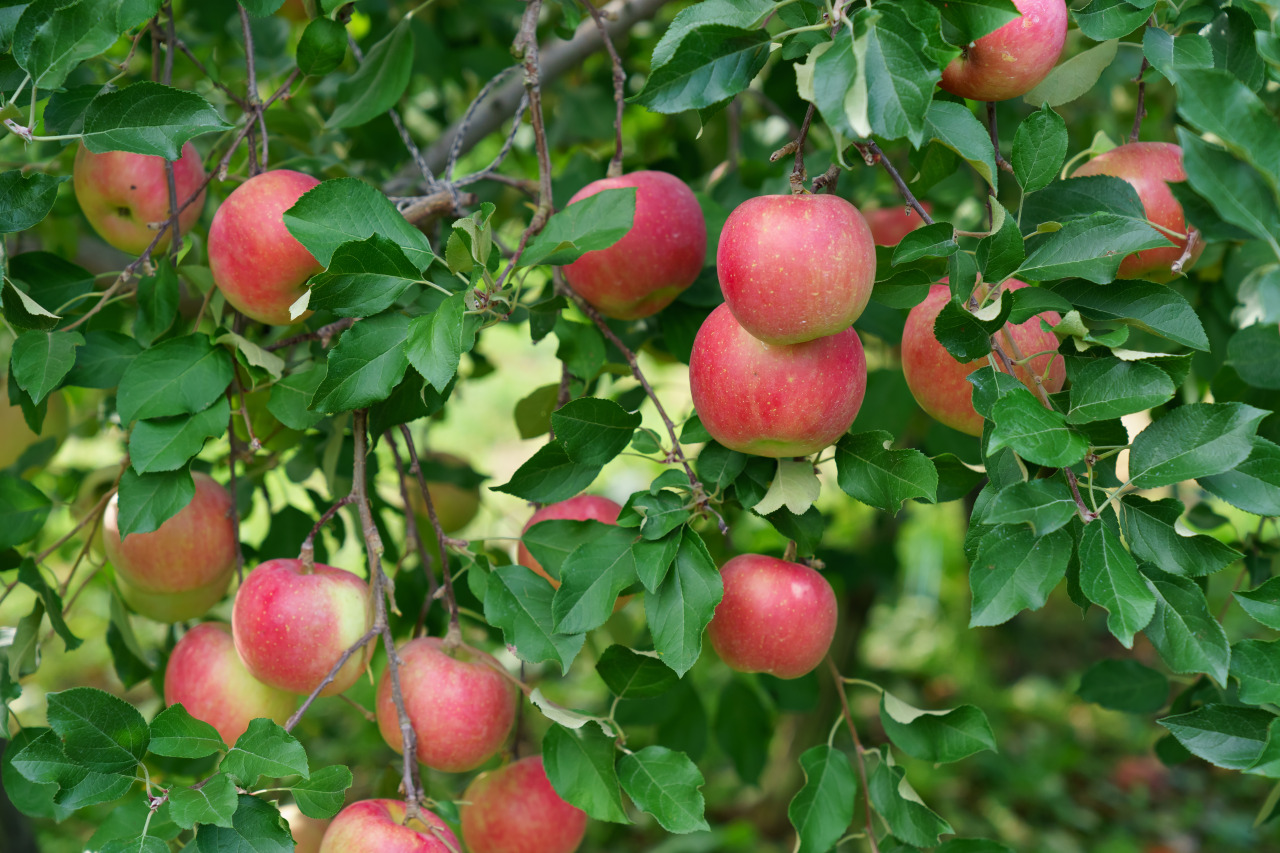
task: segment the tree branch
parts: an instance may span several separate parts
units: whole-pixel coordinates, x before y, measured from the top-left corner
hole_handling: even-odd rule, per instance
[[[433,566],[433,561],[424,544],[413,512],[408,489],[408,478],[399,449],[390,430],[384,434],[384,440],[392,451],[397,471],[402,502],[405,512],[407,534],[418,554],[427,582],[428,590],[419,614],[412,637],[416,638],[422,635],[431,605],[435,598],[437,587]],[[448,568],[447,561],[444,565],[447,574]]]
[[[594,4],[593,0],[584,0],[585,5],[600,33],[602,41],[611,59],[614,96],[616,106],[615,127],[615,152],[607,171],[607,177],[616,177],[622,175],[623,165],[623,119],[625,99],[625,88],[626,76],[622,61],[613,43],[611,36],[600,12]]]
[[[1013,174],[1014,170],[1011,164],[1001,155],[998,133],[998,123],[996,109],[996,103],[988,101],[987,106],[987,120],[997,167],[1003,171]]]
[[[859,777],[864,801],[866,825],[866,837],[872,853],[879,853],[872,820],[874,812],[870,796],[863,754],[864,750],[859,737],[845,691],[844,680],[829,654],[826,659],[830,671],[833,677],[845,720],[855,748],[855,764]]]
[[[407,425],[401,424],[399,428],[410,460],[409,470],[416,476],[428,515],[436,536],[438,553],[441,567],[442,584],[449,616],[449,625],[444,641],[444,649],[456,648],[461,643],[461,633],[458,607],[450,573],[447,550],[447,539],[440,522],[422,470],[411,432]]]

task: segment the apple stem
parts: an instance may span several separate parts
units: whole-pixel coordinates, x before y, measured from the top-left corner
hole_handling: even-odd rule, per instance
[[[873,825],[874,810],[870,797],[862,746],[854,721],[845,690],[844,679],[829,654],[825,659],[833,677],[845,720],[855,748],[855,762],[861,785],[865,807],[866,837],[872,853],[879,853]]]
[[[433,560],[426,548],[415,521],[409,518],[412,514],[407,475],[399,449],[389,429],[384,435],[384,440],[392,451],[398,475],[402,504],[405,508],[407,535],[412,542],[417,553],[426,578],[428,588],[412,635],[415,639],[422,635],[426,619],[437,592],[437,586],[433,565]]]
[[[316,523],[302,544],[300,551],[299,558],[303,565],[303,574],[312,574],[315,565],[314,554],[315,550],[314,541],[325,524],[343,507],[356,502],[358,498],[354,491],[340,499],[327,509]]]
[[[996,164],[998,168],[1013,175],[1014,170],[1011,164],[1001,154],[998,132],[998,124],[996,108],[996,102],[988,101],[987,106],[987,117],[990,136],[992,142]]]
[[[607,177],[617,177],[623,174],[623,138],[622,129],[625,98],[625,88],[626,76],[622,61],[614,46],[611,36],[601,14],[592,0],[583,0],[601,37],[604,45],[611,59],[614,96],[616,106],[615,127],[615,153],[609,164],[607,172]]]
[[[794,562],[796,558],[798,550],[798,544],[794,539],[788,541],[788,543],[784,551],[783,560],[789,562]]]
[[[804,181],[808,178],[804,163],[804,150],[809,129],[816,110],[814,104],[809,103],[796,140],[795,158],[792,172],[789,179],[793,195],[805,194]]]
[[[445,650],[456,648],[461,642],[461,635],[458,604],[452,582],[447,549],[447,545],[451,540],[445,535],[422,471],[417,451],[409,427],[402,423],[399,427],[410,461],[409,470],[416,476],[429,518],[436,536],[438,553],[441,569],[442,585],[449,616],[449,624],[444,640]],[[432,571],[428,565],[427,572]]]
[[[1188,230],[1186,243],[1183,251],[1179,258],[1172,264],[1171,268],[1174,273],[1181,274],[1185,266],[1192,256],[1199,242],[1200,234],[1198,230],[1193,227],[1189,227]]]

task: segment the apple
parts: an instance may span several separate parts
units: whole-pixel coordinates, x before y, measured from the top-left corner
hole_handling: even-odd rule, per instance
[[[1052,70],[1064,48],[1069,16],[1064,0],[1013,0],[1021,16],[969,44],[943,71],[939,85],[944,90],[961,97],[982,101],[999,101],[1022,96],[1039,84]]]
[[[537,523],[552,520],[572,520],[577,521],[594,520],[613,525],[617,520],[622,508],[619,504],[605,497],[584,494],[542,507],[535,512],[526,523],[522,531],[522,535]],[[516,560],[518,564],[529,568],[549,581],[557,589],[560,585],[560,581],[550,576],[521,541],[517,547]]]
[[[585,833],[587,817],[583,811],[561,799],[547,778],[541,756],[530,756],[478,776],[465,790],[460,811],[462,836],[470,853],[573,853],[579,846]]]
[[[98,234],[111,246],[133,255],[139,255],[150,246],[157,233],[153,225],[167,220],[170,213],[170,198],[164,157],[119,151],[93,153],[82,144],[76,154],[73,170],[73,183],[75,195],[86,218]],[[180,157],[173,166],[177,202],[179,206],[199,189],[199,196],[178,215],[179,232],[186,233],[196,223],[203,211],[205,170],[199,154],[188,141],[182,148]],[[170,246],[172,234],[167,230],[155,247],[158,252]]]
[[[1154,224],[1184,237],[1176,239],[1164,234],[1176,243],[1171,247],[1150,249],[1130,254],[1120,263],[1118,278],[1142,278],[1165,283],[1174,277],[1172,266],[1185,251],[1187,226],[1182,209],[1167,184],[1186,181],[1186,174],[1182,165],[1182,152],[1180,146],[1170,143],[1154,142],[1137,142],[1122,145],[1091,159],[1074,172],[1074,177],[1106,175],[1123,179],[1134,187],[1142,204],[1146,217]],[[1204,242],[1197,242],[1184,269],[1191,266],[1203,250]]]
[[[632,187],[637,188],[634,220],[631,230],[610,248],[588,252],[562,269],[565,278],[575,291],[605,316],[630,321],[658,313],[694,282],[704,265],[707,238],[705,220],[695,195],[681,179],[660,171],[640,171],[617,177],[600,179],[589,184],[570,197],[570,205],[605,190]]]
[[[103,545],[125,599],[138,613],[160,621],[181,621],[202,615],[223,596],[230,581],[237,555],[236,527],[232,517],[232,495],[206,474],[195,472],[193,476],[196,491],[190,503],[156,530],[148,533],[133,533],[121,540],[118,519],[118,494],[113,496],[105,509],[103,521]]]
[[[417,739],[417,759],[428,767],[445,772],[464,772],[475,768],[500,751],[514,725],[517,690],[502,672],[500,662],[482,652],[465,647],[446,651],[440,638],[424,637],[409,641],[397,652],[401,660],[399,675],[405,707]],[[403,741],[397,711],[393,702],[388,672],[384,670],[378,685],[376,703],[377,724],[385,740],[396,752],[403,752]]]
[[[247,575],[236,594],[231,618],[236,648],[249,671],[260,681],[277,688],[308,696],[327,676],[344,652],[368,632],[373,620],[369,588],[365,581],[349,571],[316,562],[309,570],[301,559],[273,559],[259,565]],[[318,694],[325,697],[343,692],[358,680],[372,653],[372,644],[348,658],[331,683]]]
[[[885,208],[862,209],[861,213],[869,226],[875,246],[896,247],[906,235],[924,225],[924,221],[911,206],[896,206]],[[928,202],[920,202],[926,213],[932,214],[932,205]]]
[[[983,429],[983,419],[975,410],[972,403],[972,386],[967,380],[968,374],[990,363],[985,358],[967,363],[957,362],[936,339],[934,332],[935,319],[952,296],[946,283],[931,286],[929,295],[909,312],[902,339],[902,365],[907,385],[923,410],[938,421],[964,433],[980,437]],[[1040,329],[1041,318],[1055,325],[1062,318],[1050,310],[1017,325],[1008,324],[998,333],[1007,353],[1012,357],[1013,343],[1024,356],[1041,353],[1030,361],[1031,371],[1021,365],[1015,366],[1015,376],[1034,393],[1033,373],[1043,377],[1044,388],[1052,393],[1061,389],[1065,381],[1065,367],[1062,359],[1056,356],[1058,341],[1054,333]],[[1004,285],[1011,290],[1028,286],[1023,282],[1010,278]]]
[[[295,842],[294,853],[318,853],[325,832],[331,821],[313,818],[304,815],[296,804],[290,803],[285,805],[280,808],[281,815],[288,825],[291,835]]]
[[[330,823],[319,848],[320,853],[457,853],[462,849],[455,835],[439,817],[429,811],[421,810],[422,820],[406,820],[406,807],[403,802],[387,799],[357,801],[345,807]]]
[[[297,696],[260,683],[245,667],[236,651],[230,628],[222,623],[207,622],[195,626],[185,633],[172,650],[165,669],[164,698],[166,705],[182,704],[190,715],[213,726],[227,745],[232,745],[254,718],[269,718],[280,724],[285,724],[297,705]]]
[[[466,461],[453,454],[434,452],[421,455],[420,461],[428,492],[444,533],[449,534],[460,530],[474,519],[479,510],[480,496],[478,478]],[[424,543],[432,550],[435,546],[435,534],[416,477],[410,477],[408,481],[409,502]]]
[[[289,308],[305,291],[304,283],[322,268],[308,250],[291,235],[283,221],[283,215],[301,196],[320,183],[315,178],[296,171],[277,169],[256,175],[234,190],[218,208],[213,218],[208,237],[209,263],[214,282],[231,306],[252,319],[268,324],[285,325],[302,321],[290,319]]]
[[[867,382],[866,361],[861,343],[854,329],[800,344],[774,345],[763,343],[738,324],[727,305],[720,305],[710,314],[695,337],[690,364],[690,384],[693,402],[704,428],[722,445],[741,452],[774,457],[805,456],[829,446],[848,430],[861,406]]]
[[[764,672],[783,679],[794,679],[809,673],[820,663],[829,649],[837,626],[838,606],[834,592],[826,579],[812,567],[763,555],[745,554],[730,559],[720,568],[725,592],[708,626],[708,635],[715,650],[729,667],[739,672]]]
[[[844,331],[863,313],[874,285],[876,266],[872,232],[856,207],[837,195],[766,195],[750,199],[733,210],[722,229],[717,252],[717,272],[725,301],[737,322],[753,336],[771,345],[800,343]]]
[[[51,436],[65,438],[69,431],[69,414],[67,405],[61,394],[56,392],[49,395],[45,419],[40,434],[33,432],[27,424],[20,405],[9,403],[7,395],[0,391],[0,469],[7,468],[17,462],[24,452],[37,443]],[[7,376],[0,374],[0,380],[7,380]]]

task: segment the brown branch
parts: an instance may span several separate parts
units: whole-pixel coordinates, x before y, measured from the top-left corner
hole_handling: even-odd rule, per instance
[[[845,691],[844,679],[829,654],[826,659],[830,671],[833,677],[842,708],[842,712],[852,739],[855,749],[856,768],[860,779],[865,809],[866,837],[872,853],[879,853],[873,825],[874,810],[871,801],[863,755],[864,749],[859,738]]]
[[[793,194],[801,194],[805,191],[803,184],[807,178],[807,174],[804,163],[804,151],[808,133],[816,108],[811,102],[807,109],[796,140],[795,158],[792,172],[789,178]]]
[[[593,0],[584,0],[585,5],[600,33],[604,45],[611,59],[614,95],[616,107],[615,124],[615,152],[607,171],[607,177],[616,177],[622,175],[623,165],[623,122],[626,74],[621,60],[599,10],[595,6]]]
[[[907,186],[904,180],[887,157],[874,141],[864,143],[854,143],[854,147],[859,151],[868,165],[881,165],[890,176],[906,203],[916,211],[928,226],[935,222]]]
[[[1138,92],[1134,119],[1128,140],[1129,144],[1136,143],[1139,139],[1142,120],[1148,115],[1145,106],[1145,97],[1146,87],[1145,72],[1150,67],[1148,60],[1144,53],[1139,71],[1134,80],[1138,86]],[[1147,26],[1156,26],[1156,20],[1153,14],[1147,22]]]
[[[812,192],[819,193],[824,191],[835,194],[841,170],[839,163],[833,163],[824,173],[813,180],[812,185]]]
[[[553,211],[553,200],[551,178],[552,169],[546,135],[542,103],[537,23],[543,0],[528,0],[522,19],[520,30],[513,44],[513,52],[521,61],[524,68],[523,83],[529,102],[531,121],[535,138],[535,149],[538,165],[539,192],[536,209],[528,229],[535,234],[539,232]]]
[[[287,348],[303,342],[312,341],[319,341],[324,347],[328,347],[333,338],[350,327],[355,323],[355,318],[343,318],[320,328],[312,332],[303,333],[266,345],[264,349],[271,351]]]
[[[314,553],[315,549],[314,542],[322,529],[343,507],[355,502],[358,498],[354,491],[333,504],[325,511],[304,540],[300,549],[299,558],[309,572],[314,566]]]
[[[463,215],[461,208],[474,205],[478,199],[472,193],[462,193],[449,189],[440,189],[423,196],[401,199],[397,205],[398,210],[411,225],[418,226],[422,223],[443,215]]]
[[[208,69],[193,53],[183,40],[175,39],[171,44],[184,54],[202,76],[208,79],[217,89],[221,91],[234,103],[244,111],[248,113],[249,107],[245,100],[236,93],[228,86],[215,78]]]
[[[426,619],[435,596],[437,587],[432,560],[421,537],[413,510],[408,489],[408,478],[399,449],[391,432],[387,431],[384,435],[385,442],[391,448],[398,476],[401,498],[405,513],[407,535],[418,554],[427,582],[428,591],[421,608],[412,636],[416,638],[422,635]],[[447,562],[444,569],[447,575]]]
[[[443,643],[446,650],[457,647],[461,641],[461,633],[458,606],[449,567],[447,547],[448,540],[443,530],[424,476],[410,429],[402,423],[399,427],[410,460],[409,471],[416,476],[426,509],[437,540],[438,557],[440,562],[443,591],[449,616],[449,626]]]
[[[240,533],[240,519],[237,498],[237,483],[236,462],[240,456],[239,441],[235,433],[235,414],[230,414],[229,419],[228,431],[229,453],[228,463],[229,467],[229,481],[231,497],[229,516],[232,519],[236,546],[236,556],[235,567],[238,582],[243,582],[243,573],[244,559]],[[226,392],[229,403],[231,396],[231,390],[229,387]]]
[[[285,731],[291,731],[314,702],[321,692],[335,680],[338,673],[345,665],[351,657],[364,648],[369,642],[382,633],[385,626],[376,623],[355,643],[344,651],[326,676],[303,701],[297,710],[289,718],[284,727]]]
[[[478,110],[501,80],[507,77],[518,66],[514,65],[504,68],[487,81],[470,103],[459,122],[459,131],[449,149],[443,170],[443,178],[446,182],[451,181],[454,168],[462,153],[463,142]],[[508,139],[513,140],[528,103],[527,93],[520,101],[516,109],[512,127]]]
[[[996,102],[988,101],[987,106],[987,121],[994,152],[996,164],[998,168],[1013,175],[1014,170],[1011,164],[1001,154],[998,132],[998,123],[996,109]]]

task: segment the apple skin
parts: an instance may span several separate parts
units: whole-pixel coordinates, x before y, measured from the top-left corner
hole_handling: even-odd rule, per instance
[[[196,491],[190,503],[153,532],[131,534],[121,541],[118,522],[118,493],[108,502],[103,519],[103,545],[127,601],[141,614],[160,621],[182,621],[200,616],[222,597],[230,581],[236,559],[236,526],[231,516],[232,498],[229,492],[206,474],[195,472],[193,476]]]
[[[1039,84],[1053,69],[1064,48],[1068,23],[1068,13],[1064,0],[1013,0],[1022,16],[979,38],[943,70],[939,87],[961,97],[982,101],[1000,101],[1022,96]]]
[[[76,197],[85,216],[94,229],[108,244],[129,254],[140,255],[150,245],[157,232],[148,225],[166,220],[171,210],[164,157],[119,151],[92,153],[83,144],[77,150],[73,170],[73,184]],[[174,181],[179,206],[205,182],[206,174],[200,155],[189,141],[182,147],[180,159],[174,162]],[[199,195],[178,217],[180,231],[185,234],[201,216],[205,195],[202,188]],[[167,231],[156,245],[156,251],[162,251],[170,245],[172,234]]]
[[[911,206],[897,206],[884,208],[864,209],[861,212],[870,229],[874,243],[878,246],[891,247],[897,246],[906,235],[924,225],[924,221]],[[928,202],[920,202],[926,213],[932,214],[932,205]]]
[[[665,172],[641,171],[617,177],[601,179],[588,184],[571,197],[570,205],[604,190],[637,187],[636,204],[632,230],[610,248],[589,252],[562,270],[572,288],[605,316],[623,320],[634,320],[658,313],[694,282],[704,265],[707,237],[704,217],[694,194],[682,180]]]
[[[605,497],[585,494],[545,506],[537,510],[526,523],[522,531],[522,535],[537,523],[552,520],[594,520],[612,525],[616,524],[622,508],[619,504]],[[555,589],[560,587],[560,581],[550,576],[521,541],[517,547],[516,560],[518,564],[529,568],[549,581]]]
[[[423,637],[411,641],[400,648],[398,654],[402,661],[399,672],[405,707],[417,737],[417,759],[428,767],[445,772],[466,772],[482,764],[502,748],[514,724],[517,690],[499,671],[501,664],[485,653],[466,648],[456,649],[453,656],[443,651],[441,638]],[[378,685],[376,703],[377,724],[386,742],[397,752],[403,752],[403,741],[396,709],[393,702],[388,672],[384,671]]]
[[[717,273],[725,300],[738,323],[753,336],[769,344],[796,344],[844,331],[862,314],[870,297],[876,272],[875,252],[871,229],[857,208],[837,195],[764,195],[747,200],[732,211],[723,228],[717,249]]]
[[[1182,208],[1168,187],[1169,182],[1184,182],[1187,177],[1182,165],[1182,150],[1177,144],[1159,142],[1138,142],[1122,145],[1091,159],[1074,172],[1073,177],[1106,175],[1123,179],[1134,187],[1143,206],[1146,217],[1154,223],[1176,233],[1187,234],[1187,227]],[[1175,278],[1171,265],[1180,258],[1186,246],[1186,239],[1174,240],[1176,246],[1150,249],[1130,254],[1120,264],[1118,278],[1141,278],[1165,283]],[[1205,244],[1199,240],[1184,268],[1190,267],[1199,256]]]
[[[783,679],[793,679],[805,675],[819,665],[830,647],[837,626],[838,607],[834,591],[822,574],[807,566],[763,555],[745,554],[730,559],[721,568],[724,596],[708,626],[708,635],[715,650],[729,667],[739,672],[764,672]]]
[[[309,573],[301,559],[274,559],[261,564],[248,574],[236,594],[231,618],[236,648],[249,671],[262,682],[282,690],[308,695],[323,681],[343,653],[368,632],[373,620],[369,589],[365,581],[349,571],[316,562]],[[342,693],[358,680],[372,653],[371,643],[362,652],[350,656],[335,678],[319,695],[326,696]]]
[[[455,835],[439,817],[425,809],[420,812],[427,822],[414,821],[404,825],[406,810],[405,804],[397,800],[379,799],[358,801],[347,806],[330,822],[319,848],[320,853],[454,853],[462,849]]]
[[[904,329],[902,347],[902,363],[906,382],[916,400],[924,411],[937,420],[959,431],[975,436],[982,434],[984,420],[975,410],[972,403],[973,386],[966,380],[970,373],[989,364],[986,358],[967,363],[957,362],[935,338],[934,329],[935,320],[952,295],[946,283],[931,286],[929,297],[910,310]],[[1017,325],[1008,324],[998,333],[1007,348],[1011,339],[1024,355],[1058,348],[1056,335],[1040,329],[1040,317],[1056,325],[1061,319],[1057,312],[1048,311]],[[1063,359],[1046,353],[1033,359],[1030,364],[1035,375],[1042,375],[1050,368],[1043,385],[1051,393],[1058,392],[1066,381]],[[1033,374],[1024,366],[1015,366],[1015,376],[1034,393]],[[1011,278],[1004,283],[1012,291],[1028,285]]]
[[[292,170],[278,169],[257,174],[235,189],[217,209],[210,228],[208,240],[209,263],[215,284],[232,307],[254,320],[273,325],[288,325],[302,320],[289,318],[289,306],[304,294],[306,280],[323,268],[303,245],[291,235],[283,221],[283,214],[305,193],[320,183],[315,178]]]
[[[295,843],[294,853],[318,853],[323,836],[331,821],[312,818],[304,815],[296,804],[290,803],[281,807],[280,811],[289,827],[291,835]]]
[[[727,305],[720,305],[709,316],[695,337],[690,364],[690,383],[693,402],[704,428],[723,446],[746,453],[774,457],[805,456],[829,446],[849,429],[863,401],[867,379],[866,360],[860,340],[852,327],[834,335],[795,345],[771,345],[760,342],[737,323]]]
[[[0,470],[13,465],[27,449],[44,439],[53,436],[64,439],[69,431],[69,414],[67,404],[61,393],[56,392],[49,395],[47,408],[41,434],[34,433],[27,424],[20,405],[10,404],[7,395],[0,391]],[[0,373],[0,380],[7,380],[7,376]]]
[[[236,651],[230,628],[222,623],[207,622],[195,626],[184,634],[171,653],[165,670],[164,699],[166,705],[182,704],[191,716],[209,723],[216,729],[226,744],[231,745],[247,728],[251,720],[264,717],[283,725],[297,706],[297,696],[260,683],[245,668]]]
[[[579,846],[585,833],[587,817],[584,812],[561,799],[548,780],[541,756],[531,756],[479,775],[466,789],[460,811],[462,836],[470,853],[573,853]]]

